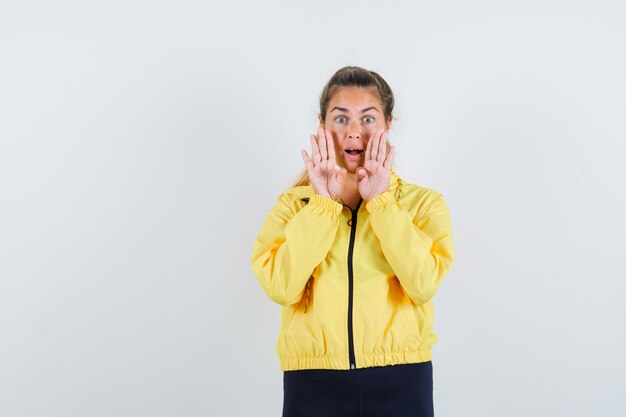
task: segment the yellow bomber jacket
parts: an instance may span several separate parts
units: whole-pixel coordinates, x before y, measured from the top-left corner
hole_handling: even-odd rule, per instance
[[[453,245],[449,211],[442,195],[435,190],[408,183],[401,179],[392,167],[389,189],[364,204],[362,198],[355,209],[315,193],[311,185],[292,187],[281,194],[266,219],[254,243],[251,260],[251,267],[264,292],[275,302],[281,305],[281,324],[276,349],[282,371],[312,369],[333,369],[340,370],[429,361],[432,357],[432,347],[439,338],[433,330],[433,298],[453,262]]]

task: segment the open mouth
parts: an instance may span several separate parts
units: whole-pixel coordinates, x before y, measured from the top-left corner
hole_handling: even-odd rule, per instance
[[[364,154],[364,151],[359,149],[348,149],[344,151],[344,160],[350,161],[354,161],[359,163],[361,162],[362,154]]]

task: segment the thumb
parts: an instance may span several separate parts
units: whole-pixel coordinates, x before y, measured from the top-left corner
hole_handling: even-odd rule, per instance
[[[335,168],[335,174],[337,181],[339,181],[341,183],[344,181],[347,173],[347,169],[343,168],[338,165],[336,165]]]
[[[361,178],[365,176],[366,172],[366,170],[362,168],[357,170],[358,177]]]

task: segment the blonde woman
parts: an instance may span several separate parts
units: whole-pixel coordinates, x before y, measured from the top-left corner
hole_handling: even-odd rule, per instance
[[[435,190],[407,182],[396,173],[392,165],[395,148],[389,144],[388,134],[393,118],[394,97],[390,87],[380,75],[363,68],[350,66],[339,69],[329,80],[321,95],[318,132],[310,137],[311,155],[302,149],[301,155],[305,168],[297,181],[277,198],[254,243],[251,266],[261,286],[270,299],[282,306],[281,325],[276,350],[283,373],[283,417],[310,416],[433,416],[432,347],[439,338],[433,330],[434,296],[453,263],[453,246],[449,211],[443,196]]]

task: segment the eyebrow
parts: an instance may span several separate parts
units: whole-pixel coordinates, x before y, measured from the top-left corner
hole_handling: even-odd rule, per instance
[[[331,112],[337,110],[345,112],[349,111],[345,108],[335,106],[331,111]],[[367,111],[372,109],[378,111],[375,106],[371,106],[361,110],[361,113],[363,113]]]

